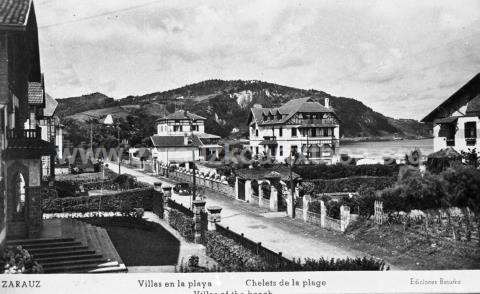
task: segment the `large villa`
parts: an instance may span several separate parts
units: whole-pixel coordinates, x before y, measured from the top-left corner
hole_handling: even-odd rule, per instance
[[[449,147],[454,149],[458,152],[473,150],[480,151],[480,140],[479,136],[480,132],[478,129],[480,126],[480,74],[479,73],[442,103],[423,119],[422,122],[433,123],[434,147],[434,151],[438,151]]]
[[[329,99],[325,97],[325,105],[322,105],[308,97],[291,100],[279,107],[275,108],[268,108],[256,107],[252,108],[248,121],[250,146],[253,155],[260,156],[269,156],[282,164],[290,155],[292,151],[303,154],[309,161],[317,163],[332,163],[337,161],[339,144],[339,119],[329,104]]]

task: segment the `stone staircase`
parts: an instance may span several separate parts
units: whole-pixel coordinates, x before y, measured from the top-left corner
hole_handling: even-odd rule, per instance
[[[7,241],[7,245],[14,246],[20,245],[29,252],[38,263],[42,265],[45,273],[99,273],[126,272],[127,270],[111,242],[105,229],[78,221],[69,220],[62,225],[69,230],[69,234],[62,234],[62,237],[54,238],[22,239]]]

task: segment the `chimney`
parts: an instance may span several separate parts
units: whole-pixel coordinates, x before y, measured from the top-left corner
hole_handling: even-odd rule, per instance
[[[325,98],[324,103],[324,104],[326,108],[330,108],[329,98]]]

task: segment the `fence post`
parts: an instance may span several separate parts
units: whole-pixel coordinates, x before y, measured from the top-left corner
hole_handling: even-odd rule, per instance
[[[348,226],[350,221],[350,208],[351,207],[342,205],[340,208],[340,220],[341,220],[340,224],[340,228],[341,232],[344,232]]]
[[[194,209],[194,240],[196,244],[201,244],[202,242],[202,228],[201,213],[204,212],[206,201],[204,200],[195,200],[193,201]]]
[[[327,227],[326,226],[326,209],[325,204],[323,200],[320,200],[321,209],[320,218],[320,226],[323,228]]]
[[[303,200],[303,218],[306,223],[308,220],[308,212],[309,204],[311,200],[311,196],[309,195],[304,195]]]
[[[218,206],[209,206],[208,208],[207,206],[208,216],[208,230],[211,231],[215,231],[216,229],[216,223],[220,223],[221,221],[221,212],[222,208]]]

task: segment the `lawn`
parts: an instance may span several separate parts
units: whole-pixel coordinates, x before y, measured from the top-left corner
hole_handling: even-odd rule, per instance
[[[81,219],[93,225],[105,228],[109,235],[111,240],[126,266],[149,266],[176,265],[179,254],[180,242],[172,235],[160,225],[141,219],[122,217]]]

